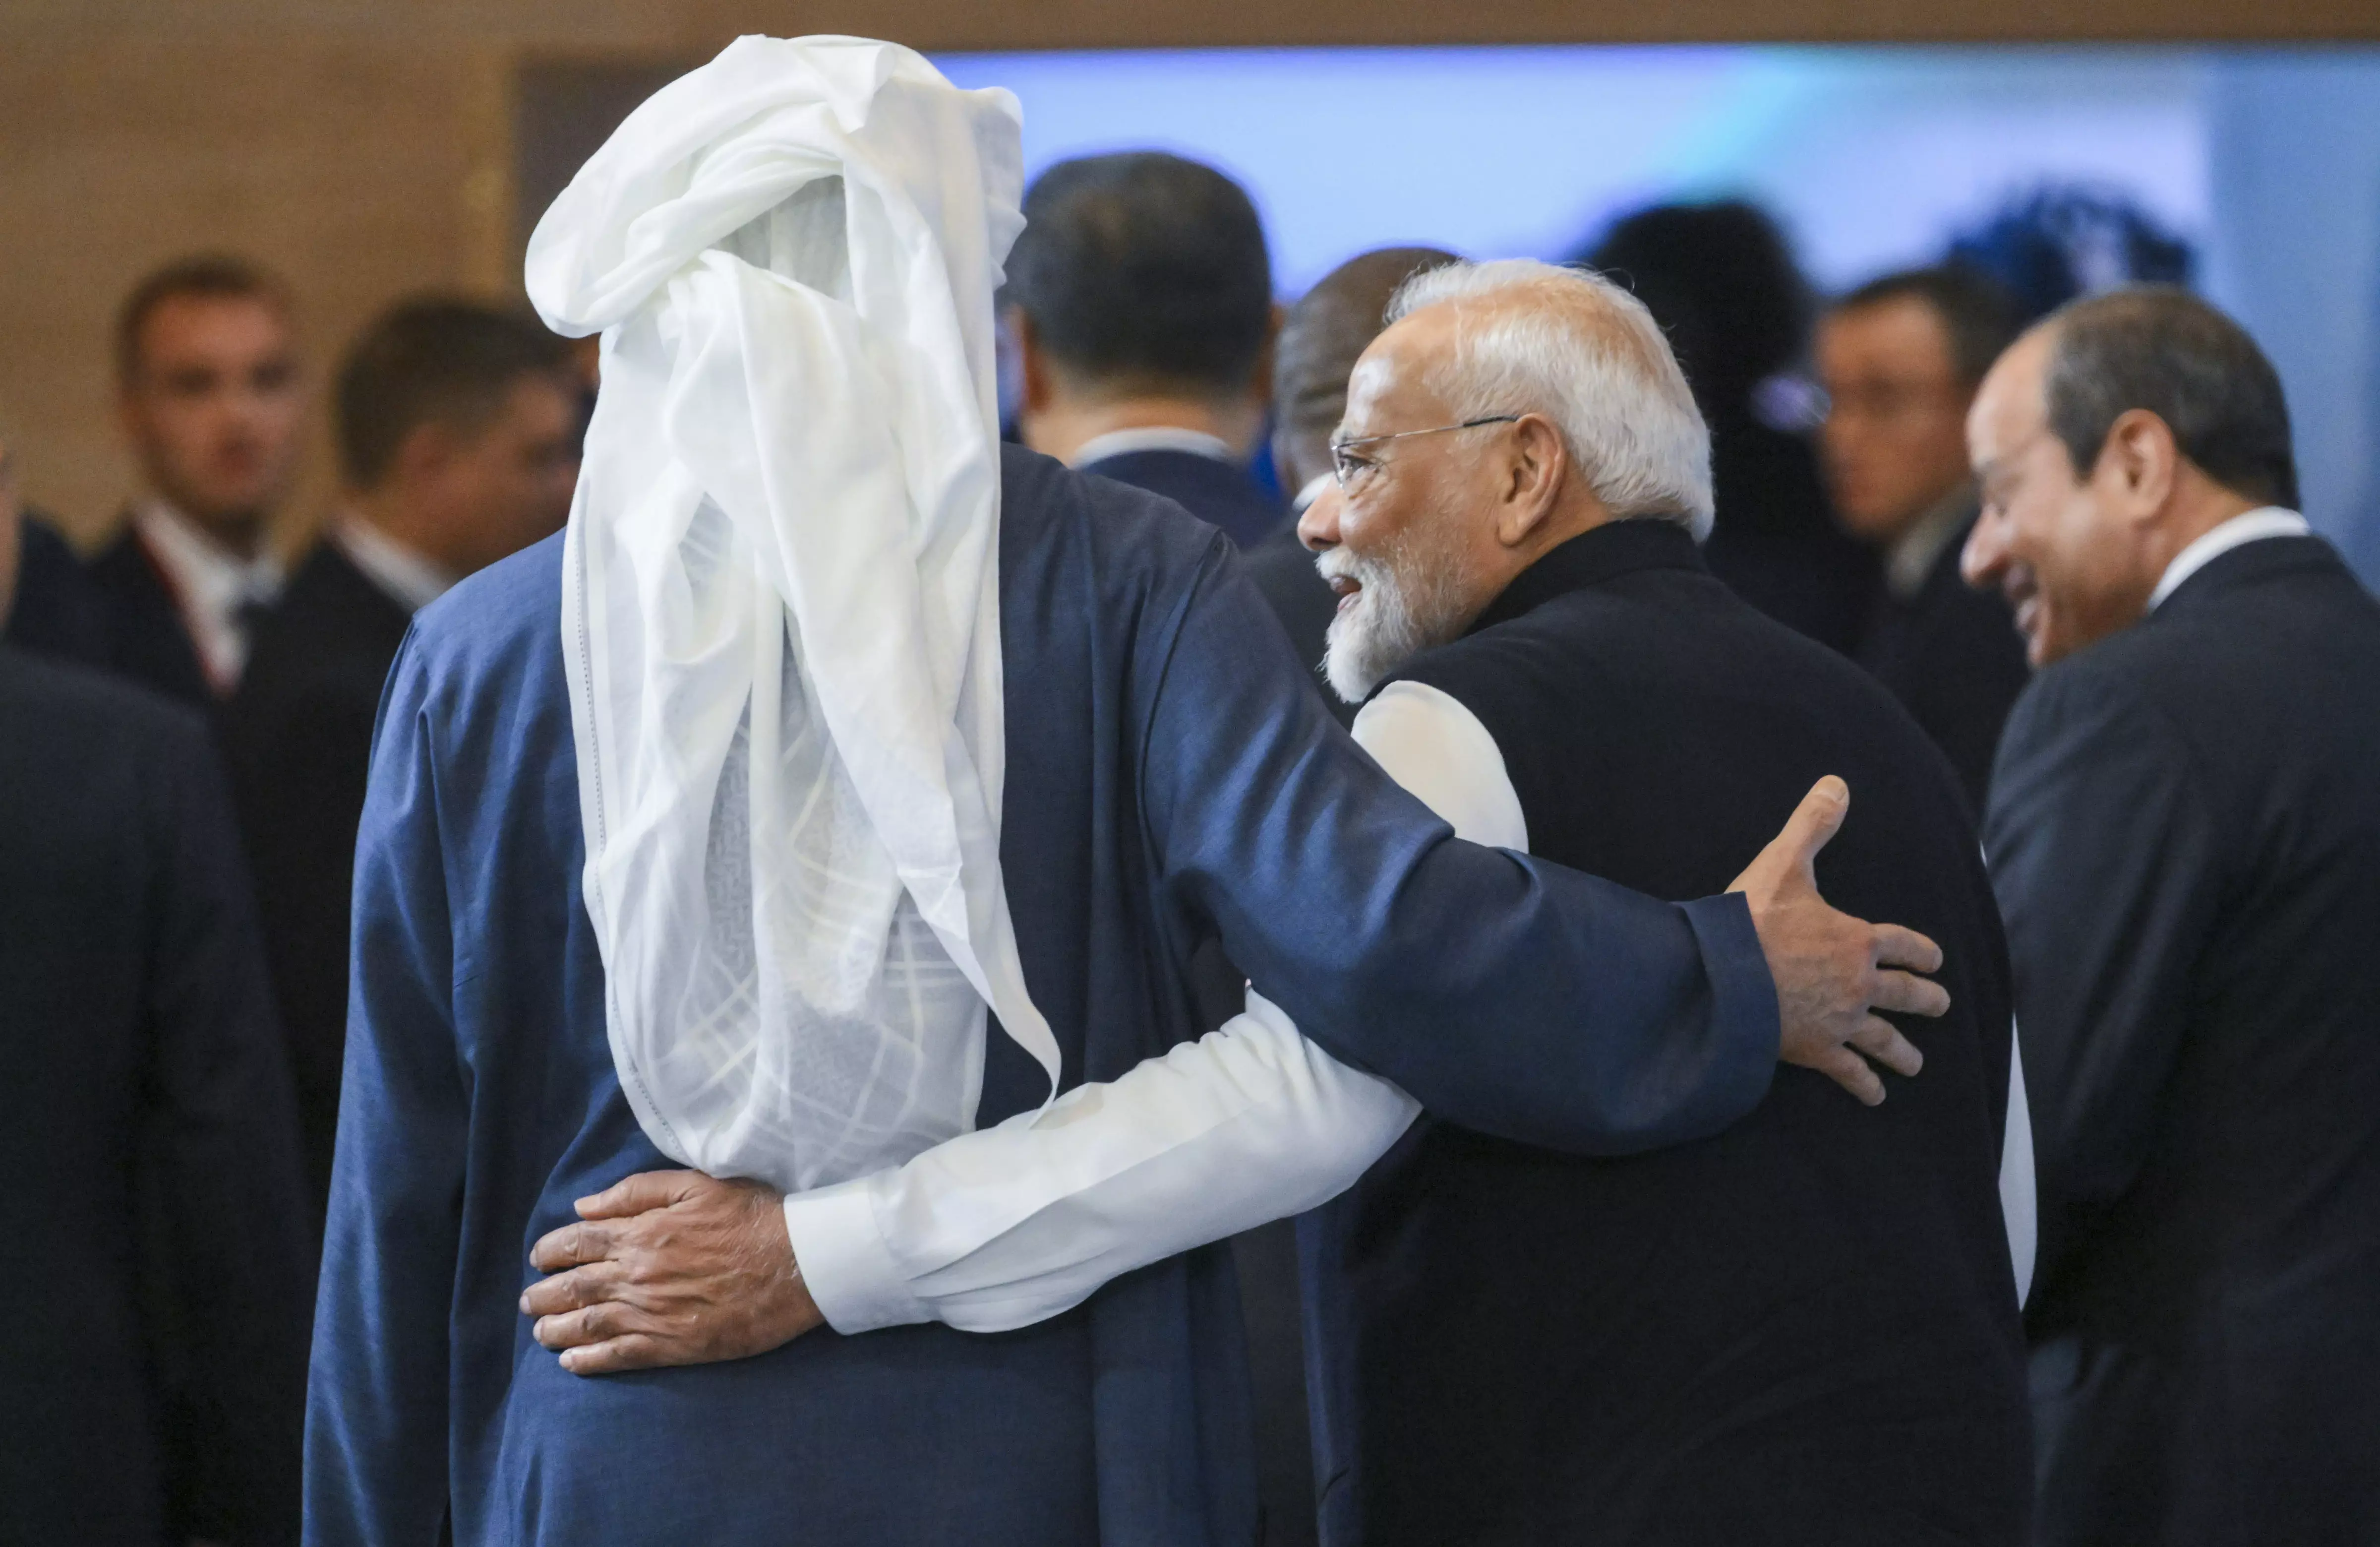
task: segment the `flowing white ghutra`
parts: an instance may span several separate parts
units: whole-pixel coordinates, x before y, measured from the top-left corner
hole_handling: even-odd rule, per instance
[[[1006,91],[960,91],[909,49],[851,38],[745,39],[654,96],[627,119],[546,213],[528,247],[528,290],[546,322],[567,335],[601,332],[601,386],[566,537],[563,624],[587,855],[583,891],[606,969],[609,1041],[627,1099],[658,1148],[686,1165],[798,1191],[891,1166],[970,1127],[981,1085],[986,1008],[1057,1082],[1060,1053],[1026,992],[999,868],[1004,713],[996,590],[1000,500],[991,296],[1023,217],[1019,108]]]

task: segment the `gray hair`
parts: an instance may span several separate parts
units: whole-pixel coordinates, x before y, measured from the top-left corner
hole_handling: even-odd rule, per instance
[[[1569,455],[1602,503],[1616,516],[1661,518],[1686,526],[1698,541],[1708,535],[1714,518],[1708,432],[1668,340],[1640,300],[1592,271],[1517,259],[1449,264],[1416,274],[1400,287],[1387,312],[1390,323],[1442,301],[1457,303],[1452,356],[1430,382],[1462,420],[1503,413],[1540,412],[1555,422]],[[1515,303],[1475,308],[1479,300]]]

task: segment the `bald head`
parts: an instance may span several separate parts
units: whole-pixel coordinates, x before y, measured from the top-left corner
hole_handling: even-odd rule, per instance
[[[1348,378],[1358,358],[1385,326],[1386,313],[1400,286],[1414,275],[1458,261],[1452,253],[1427,247],[1400,247],[1373,250],[1344,262],[1315,285],[1288,313],[1277,347],[1272,384],[1277,415],[1273,451],[1284,485],[1294,492],[1330,470],[1329,440],[1344,412]]]

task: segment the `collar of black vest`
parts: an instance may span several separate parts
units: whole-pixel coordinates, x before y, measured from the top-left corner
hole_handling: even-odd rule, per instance
[[[1562,595],[1608,581],[1623,574],[1650,569],[1704,569],[1701,554],[1691,534],[1678,522],[1657,517],[1616,520],[1596,527],[1552,548],[1512,580],[1471,626],[1471,633],[1515,619]]]

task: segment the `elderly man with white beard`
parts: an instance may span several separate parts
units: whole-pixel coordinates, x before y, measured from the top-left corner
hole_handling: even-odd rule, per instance
[[[1635,301],[1594,277],[1528,262],[1454,266],[1416,279],[1354,375],[1331,489],[1302,528],[1344,600],[1330,638],[1332,684],[1366,702],[1355,734],[1379,762],[1473,841],[1598,865],[1671,898],[1710,894],[1815,780],[1839,770],[1862,792],[1859,813],[1817,862],[1829,883],[1920,918],[1949,941],[1952,1017],[1925,1036],[1927,1072],[1871,1113],[1815,1071],[1784,1070],[1751,1116],[1722,1134],[1635,1159],[1595,1158],[1465,1125],[1302,1040],[1289,1016],[1251,993],[1249,1016],[1050,1107],[947,1140],[902,1165],[770,1208],[766,1190],[683,1172],[631,1176],[536,1246],[532,1261],[556,1274],[524,1297],[539,1339],[585,1372],[727,1358],[771,1346],[824,1319],[842,1334],[921,1321],[991,1332],[1055,1317],[1116,1277],[1252,1224],[1333,1200],[1302,1223],[1325,1539],[1336,1542],[1771,1541],[1901,1542],[1928,1523],[1981,1542],[2020,1540],[2028,1485],[2016,1309],[2029,1250],[2029,1176],[1997,920],[1955,782],[1915,727],[1864,675],[1745,608],[1700,568],[1693,535],[1709,521],[1707,438],[1668,347]],[[1872,1103],[1886,1095],[1880,1075],[1851,1053],[1833,1073]],[[1893,1069],[1914,1073],[1915,1051],[1897,1036],[1870,1045]],[[1833,833],[1846,808],[1840,786],[1809,837]]]

